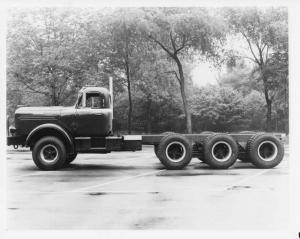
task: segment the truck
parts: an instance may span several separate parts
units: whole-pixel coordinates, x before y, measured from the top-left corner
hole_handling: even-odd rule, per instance
[[[8,128],[7,145],[27,147],[32,151],[32,157],[35,164],[40,170],[59,170],[74,161],[78,153],[89,153],[104,154],[116,151],[141,151],[143,145],[153,145],[155,154],[166,169],[177,170],[185,168],[194,156],[215,169],[226,169],[230,167],[239,159],[245,162],[250,162],[258,168],[273,168],[281,162],[284,156],[283,139],[285,135],[281,133],[271,133],[247,131],[232,133],[203,132],[198,134],[182,134],[171,132],[166,132],[161,134],[143,135],[113,135],[113,101],[112,80],[110,80],[109,90],[103,87],[89,86],[84,87],[79,91],[77,99],[74,105],[70,107],[53,106],[47,107],[20,107],[16,109],[14,117],[15,125]]]

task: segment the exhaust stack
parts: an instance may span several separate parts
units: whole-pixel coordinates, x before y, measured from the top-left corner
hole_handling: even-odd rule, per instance
[[[110,75],[109,80],[109,90],[111,98],[111,102],[112,116],[112,120],[113,118],[113,79]]]

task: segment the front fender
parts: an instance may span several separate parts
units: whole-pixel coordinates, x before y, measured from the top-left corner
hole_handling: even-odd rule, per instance
[[[44,134],[44,136],[51,135],[56,136],[63,137],[64,142],[68,145],[66,145],[73,153],[74,149],[74,146],[72,138],[70,136],[67,131],[57,124],[47,123],[38,126],[31,131],[28,135],[26,139],[25,144],[27,146],[31,146],[32,142],[38,137]],[[51,133],[51,134],[49,133],[50,131]]]

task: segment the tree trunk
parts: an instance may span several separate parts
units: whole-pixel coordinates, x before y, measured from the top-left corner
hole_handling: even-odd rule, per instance
[[[191,115],[189,107],[187,100],[185,88],[185,79],[184,77],[182,65],[180,61],[176,55],[175,58],[174,58],[177,64],[179,73],[180,87],[183,104],[184,111],[185,115],[186,123],[186,127],[187,133],[192,133],[192,126]]]
[[[59,106],[60,104],[60,103],[56,96],[54,94],[51,98],[51,106]]]
[[[269,132],[272,130],[272,101],[269,96],[267,81],[267,79],[263,74],[262,78],[263,78],[264,89],[264,93],[267,107],[266,120],[266,131]],[[262,68],[261,69],[262,71]]]
[[[289,109],[288,92],[288,88],[289,88],[288,84],[288,80],[289,79],[285,78],[284,90],[285,94],[284,93],[285,97],[285,101],[284,114],[285,116],[283,121],[284,123],[284,132],[287,134],[289,134]]]
[[[129,103],[128,116],[128,134],[131,134],[131,130],[132,118],[132,102],[131,91],[131,87],[130,80],[127,80],[127,84],[128,96]]]
[[[132,100],[131,91],[131,87],[129,68],[128,64],[127,63],[126,70],[127,83],[128,97],[129,102],[128,117],[128,134],[131,134],[132,120]]]
[[[147,102],[147,110],[146,108],[147,112],[146,127],[146,131],[147,133],[151,133],[152,129],[151,124],[151,105],[152,103],[151,98],[148,97]]]
[[[172,52],[160,42],[156,39],[151,36],[149,37],[153,40],[173,59],[176,63],[178,68],[179,74],[179,78],[177,74],[176,73],[176,78],[177,78],[180,84],[181,95],[182,97],[183,105],[186,121],[186,127],[187,133],[192,133],[192,126],[191,115],[189,107],[187,100],[185,89],[185,82],[182,65],[179,59],[177,53],[185,47],[184,42],[183,44],[180,48],[176,48],[176,45],[175,40],[172,35],[172,30],[170,33],[170,38],[174,52]]]
[[[191,114],[189,109],[189,105],[188,104],[186,95],[185,90],[184,82],[181,84],[184,84],[180,87],[181,89],[181,95],[182,97],[184,110],[186,118],[186,125],[187,133],[192,133],[192,129]]]
[[[266,122],[266,131],[269,132],[272,130],[272,102],[273,101],[269,100],[267,102],[267,114],[266,119],[267,117]]]
[[[57,106],[59,105],[59,101],[57,96],[56,94],[56,90],[54,85],[51,85],[51,90],[50,101],[50,105],[53,106]]]

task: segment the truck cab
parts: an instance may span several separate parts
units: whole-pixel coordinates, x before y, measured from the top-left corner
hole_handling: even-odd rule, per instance
[[[108,90],[104,88],[100,87],[84,87],[80,90],[75,107],[75,114],[73,118],[72,126],[75,137],[84,137],[86,136],[91,137],[95,137],[112,135],[112,111],[111,96]],[[62,114],[62,119],[64,116]]]
[[[44,107],[21,107],[16,110],[15,115],[15,127],[10,127],[9,133],[11,137],[8,137],[8,145],[26,145],[31,135],[42,128],[47,129],[51,128],[51,124],[61,128],[73,137],[83,137],[87,136],[94,137],[107,136],[112,134],[112,117],[113,111],[111,101],[111,94],[107,89],[100,87],[83,87],[79,92],[77,100],[73,106],[67,107],[58,106]]]

